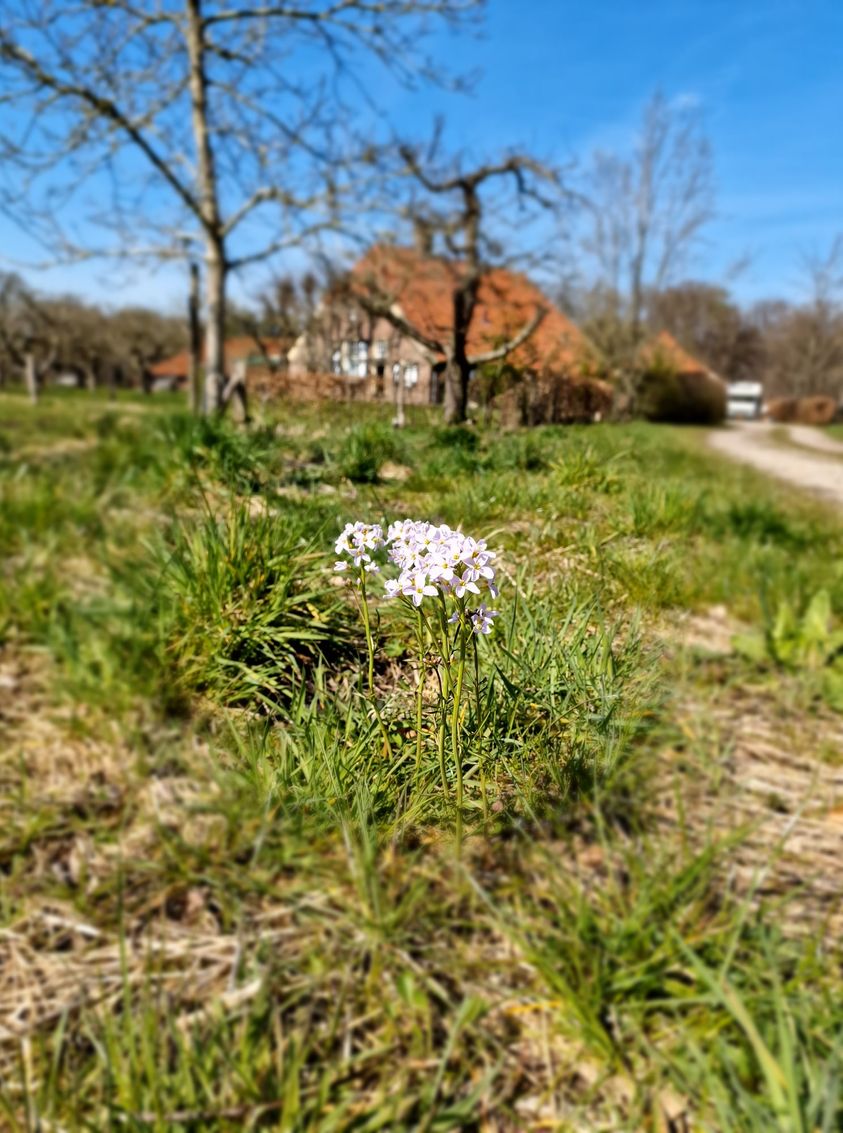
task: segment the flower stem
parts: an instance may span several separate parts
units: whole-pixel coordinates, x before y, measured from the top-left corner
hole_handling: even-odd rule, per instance
[[[461,856],[463,828],[463,776],[460,728],[460,706],[466,662],[466,627],[461,624],[459,639],[459,651],[451,724],[452,757],[454,761],[456,774],[456,842],[457,856]]]
[[[370,621],[366,590],[365,573],[361,570],[360,577],[361,610],[366,638],[368,655],[368,684],[370,696],[374,694],[374,646]]]
[[[450,691],[450,669],[448,661],[443,655],[441,670],[440,706],[441,710],[437,741],[439,764],[444,798],[449,798],[449,792],[447,777],[445,751],[447,723],[447,708]],[[445,645],[446,650],[448,646],[446,638]]]
[[[382,736],[385,749],[390,759],[394,756],[388,732],[382,718],[375,694],[374,685],[374,642],[371,627],[366,590],[365,573],[361,570],[360,577],[360,598],[361,612],[367,644],[368,660],[367,674],[369,695],[371,702]]]
[[[417,782],[420,772],[423,741],[422,733],[423,719],[423,702],[425,671],[425,631],[423,617],[420,607],[417,611],[417,634],[419,653],[419,664],[416,695],[416,754],[415,777]]]

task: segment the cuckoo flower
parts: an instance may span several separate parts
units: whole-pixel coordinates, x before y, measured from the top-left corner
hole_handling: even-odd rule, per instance
[[[436,742],[443,795],[449,798],[451,789],[446,763],[448,735],[456,789],[456,823],[457,845],[461,844],[463,811],[463,764],[465,756],[461,708],[469,649],[474,655],[475,674],[480,674],[476,638],[491,634],[498,611],[489,608],[485,600],[497,598],[495,555],[484,542],[447,526],[405,518],[390,524],[385,533],[379,524],[348,523],[336,542],[336,572],[349,572],[360,593],[360,603],[369,654],[369,691],[374,700],[374,643],[368,606],[367,577],[380,571],[384,558],[396,575],[385,579],[384,596],[401,601],[413,615],[418,646],[416,689],[416,770],[421,769],[424,744],[425,698],[425,674],[432,665],[437,674]],[[375,701],[375,710],[389,748],[389,738]]]

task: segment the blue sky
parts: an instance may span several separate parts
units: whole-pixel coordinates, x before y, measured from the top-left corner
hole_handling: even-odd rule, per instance
[[[687,99],[700,107],[714,151],[718,214],[688,275],[729,283],[742,302],[778,295],[800,298],[800,256],[824,249],[843,228],[843,0],[500,0],[490,0],[485,29],[476,41],[442,32],[429,47],[449,69],[479,69],[480,77],[471,96],[402,92],[386,79],[377,80],[391,118],[401,131],[423,132],[438,111],[447,114],[449,144],[482,155],[516,145],[552,159],[585,158],[595,147],[624,150],[630,145],[644,104],[657,87],[672,99]],[[177,268],[151,273],[86,264],[26,276],[45,289],[71,290],[104,302],[141,301],[164,307],[181,301],[183,286]],[[0,219],[0,253],[11,259],[41,258],[4,219]],[[730,266],[748,254],[750,265],[732,280]]]

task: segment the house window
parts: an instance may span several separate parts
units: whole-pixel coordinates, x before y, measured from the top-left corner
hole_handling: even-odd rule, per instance
[[[409,364],[404,367],[404,383],[406,388],[411,388],[418,383],[419,373],[419,369],[417,364]]]
[[[376,360],[383,361],[387,358],[388,343],[386,339],[376,339],[374,343],[374,356]]]
[[[334,372],[356,377],[366,377],[368,373],[368,343],[364,340],[351,340],[342,342],[341,349],[334,354],[339,356],[339,369]]]
[[[342,374],[342,363],[341,350],[338,348],[333,351],[331,358],[332,372],[337,375]]]

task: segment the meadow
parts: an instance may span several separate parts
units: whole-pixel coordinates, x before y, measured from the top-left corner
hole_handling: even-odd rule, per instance
[[[843,1126],[839,888],[818,850],[816,883],[784,842],[805,813],[821,841],[828,810],[841,809],[843,530],[835,514],[705,450],[705,431],[642,424],[551,427],[505,434],[493,428],[446,428],[418,409],[400,434],[390,429],[388,406],[275,404],[248,429],[187,416],[180,398],[48,391],[34,408],[15,390],[0,393],[0,1122],[12,1130],[653,1130],[835,1131]],[[499,618],[468,667],[457,719],[462,757],[443,771],[435,740],[436,703],[453,705],[400,602],[371,602],[372,686],[359,598],[334,570],[336,536],[350,520],[386,524],[408,517],[452,525],[487,541],[496,554]],[[742,774],[748,757],[777,769],[744,811]],[[804,770],[804,795],[787,794],[794,768]]]

